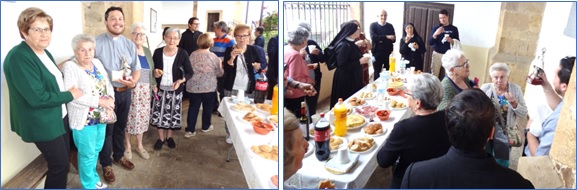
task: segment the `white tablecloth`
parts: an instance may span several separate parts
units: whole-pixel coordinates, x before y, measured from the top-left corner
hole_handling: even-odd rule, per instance
[[[218,110],[224,118],[229,130],[233,143],[234,148],[247,182],[249,188],[266,189],[276,188],[271,181],[271,177],[278,174],[278,162],[265,159],[254,153],[250,148],[254,145],[270,144],[278,146],[278,130],[273,131],[266,135],[260,135],[255,133],[252,125],[247,122],[241,121],[238,119],[243,117],[246,113],[234,111],[229,108],[234,104],[231,101],[230,97],[225,97],[219,107]],[[259,111],[255,111],[256,114],[265,119],[267,115]]]
[[[324,166],[326,161],[319,161],[313,153],[303,159],[303,166],[298,172],[285,182],[290,186],[298,188],[317,188],[318,183],[319,181],[329,179],[336,184],[336,188],[364,188],[370,177],[378,165],[376,158],[377,153],[384,145],[395,123],[412,115],[412,112],[407,109],[400,110],[392,110],[392,112],[389,119],[381,123],[383,128],[387,128],[387,133],[382,135],[373,137],[376,143],[376,146],[368,152],[362,153],[361,152],[357,166],[349,173],[340,175],[333,174],[327,171]],[[358,137],[367,136],[361,131],[362,129],[348,130],[345,138],[349,142]],[[407,104],[407,100],[400,96],[390,96],[387,94],[385,95],[394,100]],[[367,104],[377,106],[382,109],[381,105],[377,105],[377,98],[371,100],[367,100]],[[353,95],[349,99],[358,95],[362,91],[369,91],[370,84]],[[331,157],[336,156],[337,152],[331,153]],[[379,121],[378,120],[375,116],[375,121]],[[310,141],[314,143],[314,139]]]

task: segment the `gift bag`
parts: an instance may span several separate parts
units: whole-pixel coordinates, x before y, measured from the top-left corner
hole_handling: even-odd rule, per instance
[[[117,121],[117,117],[113,109],[107,108],[101,108],[100,119],[100,123],[105,124],[112,124],[116,122]]]

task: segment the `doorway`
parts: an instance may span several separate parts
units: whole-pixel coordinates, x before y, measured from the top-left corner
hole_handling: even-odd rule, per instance
[[[454,4],[431,3],[423,2],[405,2],[404,12],[405,12],[403,23],[413,23],[415,27],[415,31],[423,38],[426,48],[426,52],[424,55],[424,72],[430,72],[431,63],[433,48],[429,44],[429,39],[434,31],[432,31],[433,27],[439,24],[438,15],[442,9],[446,9],[449,13],[449,23],[453,23]],[[404,31],[404,24],[402,29]]]
[[[213,32],[214,27],[214,23],[221,20],[221,11],[217,11],[215,12],[208,12],[207,15],[207,32]]]

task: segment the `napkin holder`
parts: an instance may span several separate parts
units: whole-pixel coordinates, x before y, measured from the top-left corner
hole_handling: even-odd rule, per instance
[[[331,173],[339,175],[342,174],[348,173],[357,165],[359,157],[359,154],[354,154],[348,153],[348,149],[347,151],[349,158],[349,162],[345,163],[341,163],[341,159],[337,156],[334,157],[329,160],[325,163],[325,169]]]

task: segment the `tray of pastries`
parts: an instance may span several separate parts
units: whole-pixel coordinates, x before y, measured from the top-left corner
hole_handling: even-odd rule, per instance
[[[231,106],[231,110],[239,112],[252,112],[256,110],[256,109],[253,105],[242,102],[240,102]]]
[[[269,145],[253,145],[251,148],[252,152],[261,157],[270,160],[279,162],[278,161],[278,146],[276,145],[271,146]]]
[[[359,137],[361,138],[357,138],[349,142],[347,146],[350,151],[356,153],[364,153],[368,152],[374,148],[376,144],[376,143],[372,137]]]

